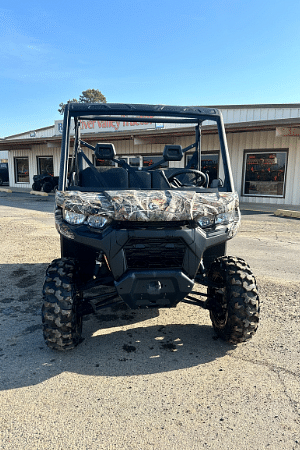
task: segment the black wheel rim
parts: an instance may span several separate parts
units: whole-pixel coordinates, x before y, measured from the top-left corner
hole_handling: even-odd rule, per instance
[[[225,292],[223,294],[218,293],[214,293],[214,305],[212,309],[211,310],[211,315],[213,319],[214,324],[217,328],[221,329],[225,327],[227,323],[228,317],[228,309],[227,305]]]
[[[212,279],[214,282],[224,286],[219,288],[212,288],[209,293],[212,299],[212,307],[210,311],[211,316],[214,326],[219,329],[223,329],[226,325],[228,320],[228,304],[226,298],[226,288],[224,285],[224,278],[218,270],[217,272],[213,274]]]

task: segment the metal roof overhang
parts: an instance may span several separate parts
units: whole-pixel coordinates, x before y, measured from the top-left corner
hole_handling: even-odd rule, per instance
[[[184,136],[193,136],[195,131],[193,126],[186,127],[149,130],[142,130],[113,132],[90,133],[84,135],[84,140],[89,141],[104,141],[108,139],[113,140],[131,140],[136,137],[151,138],[157,137],[165,135],[177,137]],[[277,127],[300,127],[300,118],[290,118],[286,119],[278,119],[274,120],[243,122],[237,123],[225,124],[225,129],[227,134],[234,133],[264,131],[275,131]],[[56,143],[58,148],[61,146],[61,136],[56,136],[49,138],[37,138],[9,140],[5,140],[0,141],[0,151],[5,150],[26,149],[31,150],[34,145],[51,143],[51,147]],[[202,135],[209,134],[218,134],[217,125],[202,125]],[[72,136],[71,140],[75,139]]]
[[[300,127],[300,117],[295,118],[291,118],[270,120],[254,121],[241,122],[228,124],[225,124],[226,134],[232,133],[248,132],[263,131],[274,131],[278,127]]]
[[[50,138],[29,138],[31,139],[26,138],[23,140],[19,138],[14,140],[12,139],[0,141],[0,151],[8,151],[18,149],[31,150],[33,145],[38,145],[52,143],[54,144],[57,143],[57,147],[61,147],[61,138],[57,136]]]

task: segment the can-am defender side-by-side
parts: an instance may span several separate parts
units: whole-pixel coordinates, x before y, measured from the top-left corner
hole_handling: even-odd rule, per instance
[[[65,107],[59,182],[56,198],[55,222],[61,241],[61,258],[53,261],[47,269],[43,292],[42,318],[44,338],[49,347],[59,350],[70,350],[81,342],[83,316],[124,301],[131,309],[175,307],[181,301],[209,310],[213,326],[217,334],[226,341],[235,344],[251,339],[257,328],[259,319],[259,299],[255,279],[248,265],[240,258],[226,255],[226,241],[234,236],[240,223],[240,214],[237,194],[234,189],[223,121],[221,113],[213,108],[123,104],[86,104],[70,103]],[[94,145],[83,140],[80,135],[81,121],[108,122],[117,125],[124,122],[160,124],[195,127],[195,142],[183,149],[180,145],[165,145],[161,160],[147,167],[134,167],[117,157],[114,144],[102,141]],[[204,121],[216,125],[219,138],[220,158],[219,175],[211,176],[201,171],[201,126]],[[192,156],[184,169],[185,152],[193,150]],[[196,291],[196,283],[207,287],[207,293]],[[165,168],[173,161],[182,168]],[[96,167],[90,159],[101,161],[103,166]],[[166,134],[160,132],[160,139]],[[122,134],[115,132],[119,139]]]

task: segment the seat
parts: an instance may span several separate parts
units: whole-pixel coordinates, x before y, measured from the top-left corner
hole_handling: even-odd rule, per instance
[[[150,172],[136,170],[132,171],[129,172],[129,186],[130,188],[139,189],[151,189],[151,176]]]
[[[102,187],[106,189],[128,189],[128,173],[124,168],[118,167],[107,168],[101,167],[96,168],[98,172],[101,183],[100,181],[94,172],[89,166],[80,173],[80,185],[83,187]]]
[[[170,184],[169,184],[165,174],[164,171],[160,170],[154,170],[152,171],[151,172],[152,184],[152,188],[157,189],[164,189],[162,190],[170,189]]]

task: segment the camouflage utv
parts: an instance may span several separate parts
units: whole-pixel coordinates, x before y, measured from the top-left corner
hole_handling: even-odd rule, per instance
[[[123,302],[130,308],[171,308],[182,302],[209,310],[213,326],[218,336],[231,343],[236,344],[250,339],[257,329],[259,318],[259,301],[255,279],[248,265],[240,258],[226,255],[226,242],[234,236],[240,224],[238,196],[234,188],[222,116],[218,110],[213,108],[123,104],[88,104],[70,103],[65,107],[59,182],[56,198],[55,220],[61,243],[61,258],[53,261],[48,267],[44,285],[42,314],[44,338],[49,347],[59,350],[70,350],[81,342],[83,316]],[[195,142],[183,149],[180,145],[165,145],[161,159],[148,167],[133,167],[117,156],[114,144],[100,141],[95,145],[85,142],[80,135],[81,120],[150,123],[195,127]],[[219,137],[220,159],[219,178],[213,178],[201,170],[201,125],[206,121],[215,126]],[[189,150],[192,155],[184,168],[185,154]],[[94,166],[96,160],[103,162],[101,167]],[[182,168],[165,167],[171,163]],[[197,283],[207,288],[197,290]],[[88,159],[88,152],[94,157]]]

